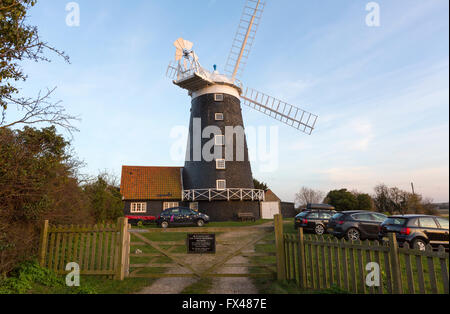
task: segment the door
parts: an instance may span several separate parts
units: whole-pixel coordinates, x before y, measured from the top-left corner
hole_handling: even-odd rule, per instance
[[[261,205],[261,215],[262,219],[274,219],[274,217],[275,215],[280,213],[279,207],[279,203],[277,202],[262,202]]]
[[[181,210],[179,209],[172,209],[171,212],[170,222],[168,223],[178,225],[183,223],[183,219],[181,214]]]
[[[311,229],[315,229],[317,223],[318,223],[321,221],[319,217],[319,212],[311,212],[306,218],[308,222],[307,223],[307,227],[305,228]]]
[[[438,228],[438,226],[434,218],[432,217],[420,217],[419,220],[420,227],[421,227],[423,231],[427,236],[431,244],[439,244],[439,242],[441,242],[444,235],[444,231]]]
[[[380,223],[374,220],[374,219],[370,213],[358,213],[360,214],[356,214],[352,215],[353,218],[358,221],[358,224],[363,237],[366,238],[370,238],[372,239],[377,238],[378,232],[378,228]]]
[[[332,216],[333,215],[329,212],[320,212],[319,217],[322,221],[323,225],[324,223],[325,228],[327,227]]]
[[[194,222],[192,218],[192,217],[194,214],[192,210],[183,208],[180,213],[180,224],[188,225],[189,224],[193,224]]]

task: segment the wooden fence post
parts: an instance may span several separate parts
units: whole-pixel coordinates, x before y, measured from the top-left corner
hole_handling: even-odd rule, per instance
[[[41,267],[44,267],[45,265],[46,254],[47,250],[48,242],[48,235],[49,221],[47,220],[45,220],[41,232],[40,244],[39,251],[39,263]]]
[[[391,273],[393,277],[394,294],[402,294],[402,289],[401,274],[399,256],[398,244],[397,241],[396,236],[393,232],[388,234],[389,238],[389,242],[391,265]]]
[[[282,214],[278,214],[274,216],[275,238],[276,246],[277,268],[277,280],[286,280],[286,269],[284,243],[283,220]]]
[[[118,219],[119,234],[120,233],[119,241],[118,246],[119,244],[118,264],[117,266],[115,279],[118,280],[124,280],[125,275],[126,253],[127,252],[126,245],[128,234],[128,219],[124,217],[122,217]]]
[[[299,283],[301,288],[306,288],[306,259],[305,254],[304,235],[303,228],[299,227],[298,230],[299,241],[298,244],[298,263],[299,279]]]
[[[131,234],[129,231],[131,228],[131,224],[127,224],[127,228],[126,237],[127,241],[126,246],[125,265],[125,277],[129,277],[130,256],[131,238]]]

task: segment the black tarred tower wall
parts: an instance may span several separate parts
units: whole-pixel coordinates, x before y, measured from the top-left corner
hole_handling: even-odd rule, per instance
[[[183,186],[185,190],[206,189],[216,189],[216,180],[226,180],[226,187],[231,188],[254,189],[252,172],[248,154],[248,148],[246,139],[244,135],[244,144],[243,161],[237,161],[237,149],[243,149],[237,147],[239,142],[235,133],[233,136],[233,161],[226,160],[226,169],[222,170],[216,169],[216,160],[208,161],[205,160],[200,152],[201,161],[194,161],[194,119],[201,119],[201,132],[208,126],[217,126],[225,136],[226,132],[225,127],[240,127],[244,128],[240,99],[232,95],[224,93],[218,95],[223,95],[223,101],[216,101],[215,93],[207,93],[194,98],[192,102],[189,131],[189,137],[185,165],[183,172]],[[255,201],[201,201],[199,204],[199,210],[211,216],[212,220],[228,220],[236,217],[237,213],[242,212],[250,212],[254,214],[256,218],[260,218],[259,207],[259,202]],[[201,148],[213,139],[214,135],[208,138],[201,139]],[[223,121],[216,121],[216,113],[223,114]],[[225,159],[225,146],[222,146],[221,158]],[[217,147],[213,146],[210,153],[213,153]],[[230,141],[230,138],[226,138],[226,142]]]

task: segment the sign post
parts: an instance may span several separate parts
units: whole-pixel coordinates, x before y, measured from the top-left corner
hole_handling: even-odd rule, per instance
[[[187,243],[188,241],[188,254],[216,254],[216,238],[215,234],[206,234],[188,234]]]

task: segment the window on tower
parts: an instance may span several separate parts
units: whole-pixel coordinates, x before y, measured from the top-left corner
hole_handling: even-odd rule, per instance
[[[217,102],[223,102],[224,100],[224,95],[222,94],[214,94],[214,100]]]
[[[218,190],[222,190],[220,191],[226,190],[226,180],[217,180],[216,183],[216,189]]]
[[[223,135],[216,135],[215,138],[215,145],[218,146],[224,146],[225,144],[225,136]]]
[[[226,163],[225,159],[217,159],[216,162],[216,169],[221,170],[225,170],[226,168]]]
[[[222,113],[216,113],[215,116],[215,120],[218,121],[223,121],[224,119],[224,114]]]

